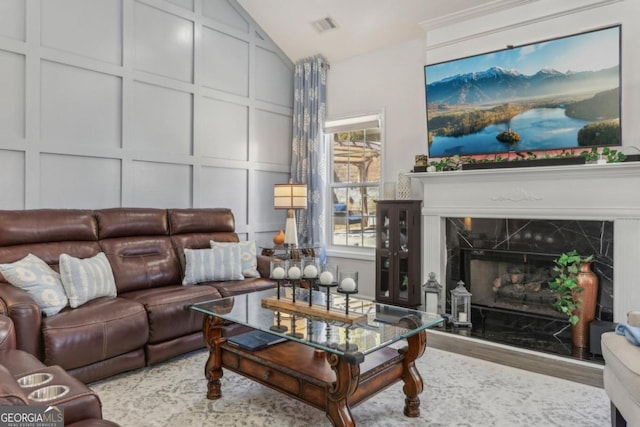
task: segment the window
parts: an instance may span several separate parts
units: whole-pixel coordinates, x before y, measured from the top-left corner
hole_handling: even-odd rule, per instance
[[[365,247],[375,248],[376,208],[375,200],[380,199],[381,161],[381,137],[380,114],[353,117],[337,120],[330,120],[325,123],[325,134],[330,148],[329,177],[330,188],[329,203],[331,223],[329,229],[331,234],[329,239],[331,244],[336,246]]]

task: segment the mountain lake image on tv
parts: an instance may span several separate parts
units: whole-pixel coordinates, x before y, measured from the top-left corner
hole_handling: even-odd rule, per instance
[[[450,156],[572,149],[621,145],[620,116],[620,26],[608,28],[425,66],[425,73],[429,156],[433,158]]]

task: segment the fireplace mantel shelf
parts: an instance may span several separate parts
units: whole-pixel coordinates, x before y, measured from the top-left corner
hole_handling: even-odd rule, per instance
[[[408,174],[414,180],[421,181],[423,188],[423,215],[455,216],[512,217],[568,219],[595,219],[640,218],[640,162],[623,163],[511,168],[415,173]]]
[[[424,172],[408,173],[408,177],[424,180],[452,180],[459,179],[466,180],[472,177],[482,177],[489,178],[494,176],[512,179],[512,177],[534,177],[542,175],[567,176],[585,176],[589,177],[614,174],[640,174],[640,162],[625,162],[621,163],[595,164],[531,167],[465,170],[430,172]]]

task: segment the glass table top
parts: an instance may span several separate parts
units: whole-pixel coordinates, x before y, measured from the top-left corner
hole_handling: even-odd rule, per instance
[[[308,256],[313,257],[321,247],[319,244],[305,244],[293,246],[290,246],[282,244],[273,244],[267,243],[267,244],[258,245],[262,255],[271,256],[275,256],[279,258],[298,258]]]
[[[417,310],[382,304],[350,296],[348,314],[346,307],[347,299],[344,294],[330,292],[329,305],[333,315],[327,315],[326,292],[316,290],[312,292],[313,309],[305,310],[309,303],[309,289],[296,289],[296,306],[310,313],[279,307],[268,307],[273,300],[289,302],[294,291],[290,288],[280,288],[281,299],[277,300],[277,290],[273,289],[198,303],[188,306],[192,310],[264,331],[329,352],[341,355],[346,353],[357,352],[365,355],[426,329],[440,324],[443,320],[441,316]],[[345,313],[345,317],[334,313]]]
[[[280,251],[293,250],[316,250],[322,247],[318,244],[302,244],[294,246],[288,246],[284,244],[265,243],[258,245],[259,248],[264,249],[276,250]]]

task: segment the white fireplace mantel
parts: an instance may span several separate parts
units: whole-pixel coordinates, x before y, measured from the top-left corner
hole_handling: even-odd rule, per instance
[[[446,265],[446,254],[444,218],[450,217],[520,218],[545,219],[608,220],[614,221],[614,321],[624,321],[627,311],[640,309],[640,162],[630,162],[600,165],[576,165],[417,173],[410,174],[412,180],[421,182],[423,194],[423,277],[433,270],[441,278],[445,277]]]

